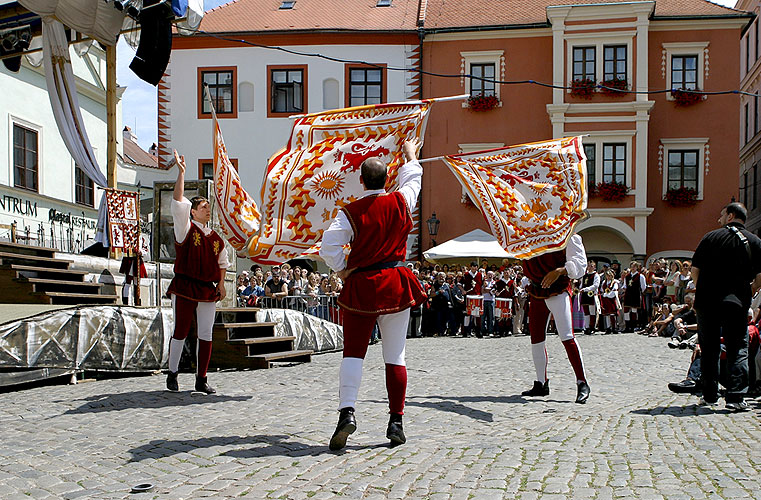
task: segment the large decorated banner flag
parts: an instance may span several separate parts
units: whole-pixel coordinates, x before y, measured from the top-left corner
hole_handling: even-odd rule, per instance
[[[342,206],[362,197],[364,190],[359,181],[361,164],[366,158],[377,157],[388,164],[389,177],[386,189],[392,192],[397,186],[397,170],[403,163],[401,147],[405,139],[422,138],[432,99],[408,103],[369,105],[297,116],[286,148],[270,158],[262,190],[261,217],[254,203],[241,187],[239,178],[227,159],[218,125],[215,125],[215,178],[216,197],[220,205],[222,231],[241,257],[247,256],[257,262],[265,264],[278,263],[300,256],[317,255],[323,233]]]
[[[219,124],[212,105],[214,176],[214,194],[219,210],[217,211],[222,233],[239,255],[246,248],[246,242],[259,230],[261,217],[256,203],[243,188],[239,175],[229,158]]]
[[[583,152],[581,137],[572,137],[465,154],[447,156],[443,159],[481,211],[490,227],[491,231],[508,254],[515,258],[525,259],[563,248],[573,233],[575,225],[586,217],[587,196],[586,173],[586,158]]]

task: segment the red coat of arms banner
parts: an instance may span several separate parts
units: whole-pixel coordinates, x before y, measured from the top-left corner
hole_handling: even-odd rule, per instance
[[[108,230],[111,255],[118,258],[120,254],[128,256],[134,256],[140,254],[140,234],[139,201],[138,193],[134,192],[109,189],[106,193],[108,216]]]
[[[367,158],[378,157],[388,164],[389,177],[386,189],[392,192],[396,187],[396,173],[403,161],[401,146],[405,140],[422,137],[432,101],[408,103],[371,105],[296,116],[288,146],[270,158],[262,191],[261,217],[255,204],[240,186],[240,181],[227,159],[218,125],[215,124],[215,190],[221,210],[220,221],[223,233],[240,255],[264,264],[281,262],[300,256],[317,254],[322,235],[340,208],[362,196],[364,189],[359,181],[361,163]]]
[[[491,231],[505,250],[514,258],[529,258],[564,247],[569,237],[573,234],[575,225],[586,217],[585,210],[587,205],[586,162],[580,136],[556,140],[512,146],[498,149],[443,157],[446,163],[481,211],[490,227]]]

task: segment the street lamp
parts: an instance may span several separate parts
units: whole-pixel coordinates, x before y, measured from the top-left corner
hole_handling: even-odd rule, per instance
[[[432,246],[436,246],[435,236],[437,235],[440,222],[441,222],[436,216],[435,211],[430,218],[426,221],[428,228],[429,233],[432,242]]]

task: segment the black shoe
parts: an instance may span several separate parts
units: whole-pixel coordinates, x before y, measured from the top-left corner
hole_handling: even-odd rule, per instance
[[[694,394],[700,391],[700,389],[694,380],[688,378],[680,382],[676,383],[668,383],[668,389],[675,393],[683,393]]]
[[[546,396],[550,394],[549,385],[549,380],[545,381],[547,382],[542,383],[538,381],[534,381],[534,384],[532,389],[524,391],[520,394],[523,396]]]
[[[207,382],[207,377],[196,377],[195,390],[197,392],[202,392],[208,394],[215,394],[216,390],[210,386]]]
[[[391,414],[388,425],[386,437],[390,440],[392,447],[406,443],[406,438],[403,430],[402,415],[396,414]]]
[[[338,424],[329,444],[329,448],[334,451],[339,450],[345,447],[347,439],[350,434],[354,433],[357,427],[354,410],[351,406],[340,410]]]
[[[178,379],[178,373],[176,372],[168,371],[167,375],[166,384],[167,390],[173,392],[179,392]]]
[[[591,391],[589,385],[585,382],[579,382],[577,389],[577,397],[575,402],[581,404],[586,403]]]

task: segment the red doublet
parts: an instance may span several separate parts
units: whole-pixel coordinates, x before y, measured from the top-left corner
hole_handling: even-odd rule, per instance
[[[542,288],[541,283],[545,276],[551,271],[560,267],[564,267],[566,262],[566,250],[560,250],[554,252],[546,253],[530,259],[522,261],[522,265],[524,273],[529,279],[531,283],[527,286],[527,291],[531,297],[544,299],[561,293],[565,291],[572,292],[572,288],[571,281],[567,275],[562,275],[548,288]]]
[[[224,242],[216,232],[212,231],[206,236],[196,224],[191,223],[189,232],[182,243],[175,242],[176,254],[174,269],[175,275],[167,291],[167,295],[174,295],[197,302],[215,302],[217,298],[215,283],[219,281],[220,273],[219,254],[224,247]]]
[[[380,264],[405,260],[407,237],[413,226],[408,207],[401,193],[395,192],[390,194],[371,195],[349,204],[342,209],[350,222],[354,235],[347,264],[347,269],[359,268],[348,277],[338,300],[339,306],[354,313],[364,315],[391,314],[419,304],[425,300],[426,295],[420,283],[407,266],[364,271],[360,269]]]

